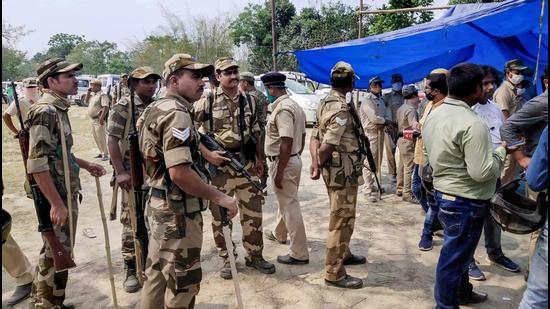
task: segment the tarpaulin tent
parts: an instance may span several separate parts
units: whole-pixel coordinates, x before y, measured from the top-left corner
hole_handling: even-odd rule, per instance
[[[388,83],[391,79],[391,74],[398,72],[404,75],[405,83],[413,83],[421,80],[434,68],[449,68],[461,62],[470,62],[490,65],[502,71],[506,60],[520,58],[534,70],[537,56],[540,28],[541,0],[511,0],[499,3],[458,5],[448,11],[442,18],[426,23],[382,34],[313,49],[294,52],[299,62],[300,70],[313,80],[328,84],[330,71],[335,63],[342,60],[351,63],[361,79],[356,82],[357,88],[367,88],[369,79],[376,74]],[[541,71],[548,62],[548,1],[545,1],[541,58]]]

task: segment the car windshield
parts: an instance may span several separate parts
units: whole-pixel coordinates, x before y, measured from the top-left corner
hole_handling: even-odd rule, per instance
[[[87,80],[78,80],[78,87],[86,88],[89,87],[89,81]]]
[[[285,83],[289,90],[297,94],[314,94],[312,91],[303,85],[293,80],[287,80]]]
[[[108,78],[104,77],[99,78],[100,82],[101,80],[102,86],[102,87],[106,87],[107,86]]]

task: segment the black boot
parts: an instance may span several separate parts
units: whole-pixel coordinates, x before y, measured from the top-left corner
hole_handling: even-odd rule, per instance
[[[125,280],[123,284],[124,288],[127,293],[133,293],[137,292],[140,288],[140,285],[138,279],[137,280],[135,261],[133,260],[128,260],[130,261],[125,261],[126,267],[125,265],[126,271],[126,276]]]
[[[7,300],[6,304],[9,306],[13,306],[19,303],[25,299],[30,295],[32,288],[32,282],[24,285],[17,286],[14,292],[11,297]]]

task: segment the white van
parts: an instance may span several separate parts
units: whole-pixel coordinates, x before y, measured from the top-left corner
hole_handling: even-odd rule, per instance
[[[102,91],[107,94],[108,94],[111,99],[111,97],[114,90],[115,85],[118,84],[118,83],[120,79],[120,75],[116,74],[101,74],[103,75],[98,75],[97,78],[98,79],[102,82]]]
[[[78,88],[77,93],[78,94],[69,96],[68,99],[74,102],[74,104],[78,105],[79,106],[87,106],[86,102],[85,101],[85,97],[90,86],[90,81],[94,79],[95,78],[91,75],[81,75],[76,77],[78,81]]]

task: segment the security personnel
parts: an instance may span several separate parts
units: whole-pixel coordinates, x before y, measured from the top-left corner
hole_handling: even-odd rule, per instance
[[[122,211],[120,220],[123,225],[122,232],[122,245],[121,249],[127,273],[123,285],[126,292],[131,293],[138,291],[140,287],[136,275],[135,253],[133,231],[130,220],[130,214],[128,208],[128,193],[131,185],[130,166],[127,137],[129,133],[132,119],[129,113],[130,100],[130,96],[123,96],[113,108],[109,115],[107,127],[109,152],[116,175],[116,181],[122,189]],[[149,67],[145,66],[136,69],[131,73],[129,81],[135,89],[134,98],[134,111],[135,119],[137,120],[146,107],[153,101],[157,81],[162,78]]]
[[[349,246],[355,223],[358,188],[362,183],[362,173],[363,159],[359,154],[358,138],[354,133],[354,127],[361,124],[355,122],[350,111],[350,105],[346,101],[346,94],[353,91],[356,76],[350,64],[343,62],[338,62],[331,71],[331,82],[332,88],[328,96],[320,102],[317,112],[317,124],[312,133],[312,137],[310,141],[310,151],[312,156],[311,179],[320,179],[321,171],[329,194],[330,206],[329,232],[327,239],[326,262],[326,273],[325,280],[326,284],[342,288],[357,289],[363,286],[362,280],[348,275],[343,265],[357,265],[366,263],[366,257],[352,255]]]
[[[74,73],[83,68],[81,63],[71,64],[66,62],[59,58],[51,58],[41,64],[37,71],[39,81],[44,85],[44,95],[30,109],[26,123],[29,129],[30,137],[29,144],[35,146],[30,148],[27,164],[27,171],[36,181],[41,191],[48,200],[51,206],[50,214],[56,236],[69,255],[72,247],[70,241],[75,235],[71,238],[68,216],[73,216],[74,232],[76,229],[76,223],[78,215],[78,201],[81,196],[79,192],[81,188],[79,174],[80,168],[84,168],[94,176],[101,176],[106,173],[105,169],[100,165],[76,158],[72,152],[73,138],[68,112],[71,102],[66,98],[77,93],[77,81]],[[40,252],[36,271],[38,275],[34,277],[31,308],[73,308],[74,306],[63,304],[65,297],[65,290],[68,280],[68,271],[55,273],[51,248],[46,240]],[[64,166],[61,128],[63,128],[67,154],[70,169],[60,174],[60,167]],[[72,207],[72,214],[68,213],[67,199],[71,199]],[[65,172],[69,173],[70,183],[66,185],[64,176]],[[67,188],[70,188],[71,196],[67,196]]]
[[[397,191],[402,193],[403,197],[403,201],[414,203],[418,202],[412,194],[411,184],[414,165],[413,158],[414,160],[415,140],[407,139],[401,136],[396,144],[399,149],[400,157],[398,171]],[[418,115],[417,110],[420,103],[418,95],[418,91],[414,85],[407,85],[403,90],[403,95],[406,103],[401,106],[397,111],[398,127],[399,132],[402,132],[406,129],[416,128],[418,125]]]
[[[202,78],[212,70],[212,65],[197,63],[189,54],[176,54],[165,63],[164,74],[167,90],[166,96],[149,105],[138,120],[138,127],[140,131],[140,148],[144,161],[146,184],[152,188],[146,211],[150,229],[149,248],[145,274],[146,278],[141,295],[141,308],[194,308],[196,296],[199,292],[202,275],[200,256],[202,246],[203,222],[201,211],[205,210],[203,199],[213,200],[219,205],[229,210],[230,218],[237,214],[236,201],[206,183],[198,165],[200,142],[189,111],[192,107],[192,103],[200,98],[204,89]],[[205,149],[203,154],[207,159],[213,156]]]
[[[394,123],[398,123],[397,114],[398,109],[404,104],[403,87],[403,76],[397,72],[391,75],[392,91],[383,96],[384,102],[389,113],[391,113],[391,119]],[[392,182],[396,183],[397,172],[395,156],[396,151],[397,131],[396,127],[388,128],[385,131],[385,150],[387,154],[387,160],[389,172]]]
[[[38,85],[35,77],[30,77],[23,80],[22,83],[24,93],[24,97],[19,97],[19,107],[21,111],[21,115],[24,122],[27,118],[28,110],[30,109],[31,105],[38,101],[39,95],[38,89]],[[12,102],[3,114],[3,119],[6,125],[14,134],[19,133],[17,129],[14,125],[12,119],[13,116],[17,116],[18,112],[14,100]]]
[[[375,76],[369,82],[370,92],[367,94],[365,102],[360,107],[359,113],[365,133],[370,140],[371,148],[378,172],[381,174],[381,165],[383,156],[384,142],[385,136],[384,127],[392,125],[391,116],[382,99],[382,86],[383,82],[379,77]],[[365,184],[365,195],[369,202],[377,202],[380,197],[379,192],[374,180],[374,175],[368,167],[367,159],[365,159],[363,173]]]
[[[128,78],[129,78],[128,74],[122,72],[121,77],[121,78],[118,84],[115,85],[114,90],[112,96],[112,106],[113,106],[122,98],[130,94],[130,91],[128,85]]]
[[[92,120],[92,133],[97,146],[98,146],[100,153],[96,158],[102,158],[102,162],[109,160],[106,139],[105,124],[109,110],[109,98],[101,89],[101,80],[95,79],[90,82],[91,87],[89,88],[85,98],[85,101],[88,106],[88,115]]]
[[[305,128],[306,116],[302,108],[290,98],[285,85],[286,75],[276,72],[264,74],[261,79],[269,95],[268,99],[273,103],[268,107],[271,113],[268,121],[265,151],[267,157],[271,163],[271,177],[273,181],[273,186],[279,205],[278,219],[274,233],[266,230],[266,238],[283,243],[290,237],[290,250],[289,254],[277,257],[278,263],[298,265],[309,263],[306,233],[298,197],[302,166],[301,155],[304,149],[306,132]]]
[[[239,71],[237,62],[232,58],[226,57],[218,59],[215,63],[216,77],[221,85],[214,90],[212,98],[203,98],[194,105],[196,125],[204,132],[214,133],[215,139],[244,164],[247,171],[254,177],[262,178],[264,171],[264,164],[265,158],[260,135],[261,131],[256,114],[256,103],[253,97],[239,91]],[[209,170],[212,178],[212,184],[225,193],[231,196],[237,195],[241,212],[240,218],[243,231],[243,244],[247,252],[246,265],[254,268],[265,274],[273,274],[276,270],[274,265],[266,261],[263,256],[262,209],[264,202],[264,196],[246,178],[227,167],[210,166]],[[216,245],[224,262],[220,275],[224,279],[232,279],[226,246],[222,231],[222,227],[216,205],[211,205],[213,216],[212,226]]]
[[[255,80],[254,75],[250,72],[242,72],[240,75],[240,84],[239,84],[241,91],[245,92],[249,94],[253,97],[257,104],[257,108],[256,115],[258,119],[259,124],[261,128],[261,137],[265,140],[267,120],[268,109],[269,103],[265,95],[257,90],[255,86]],[[262,180],[262,185],[267,185],[268,171],[268,166],[266,161],[264,176]],[[264,144],[262,140],[262,145]]]

